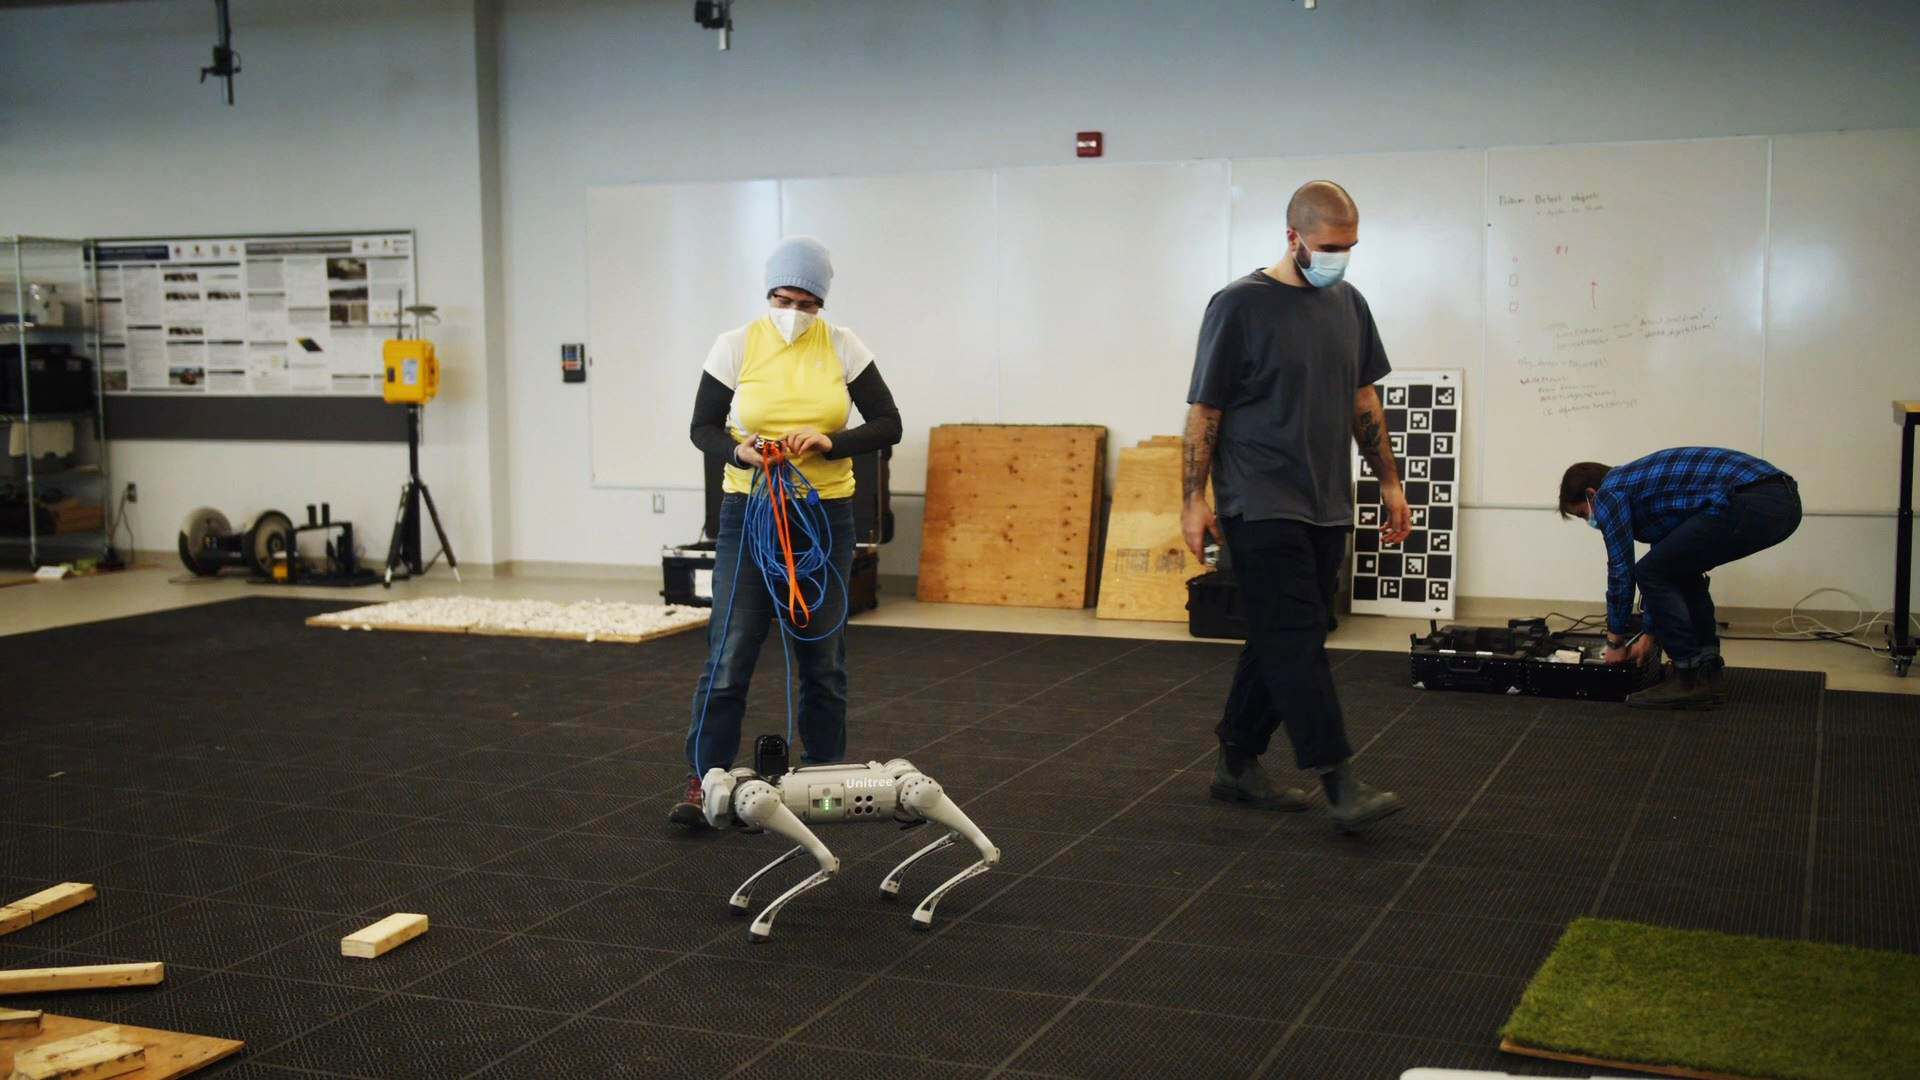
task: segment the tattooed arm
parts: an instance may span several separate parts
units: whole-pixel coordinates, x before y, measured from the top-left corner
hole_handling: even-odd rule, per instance
[[[1360,453],[1380,482],[1383,517],[1381,528],[1383,542],[1394,545],[1405,539],[1410,530],[1410,514],[1393,454],[1384,415],[1376,388],[1370,385],[1359,389],[1355,396],[1352,431]]]
[[[1187,545],[1197,558],[1203,558],[1208,535],[1218,539],[1222,535],[1206,496],[1212,460],[1217,444],[1222,410],[1194,403],[1189,410],[1182,445],[1183,479],[1182,526]]]

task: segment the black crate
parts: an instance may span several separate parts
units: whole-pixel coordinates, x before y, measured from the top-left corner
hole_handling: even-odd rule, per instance
[[[1548,639],[1543,627],[1530,624],[1500,628],[1449,625],[1422,636],[1413,636],[1410,656],[1413,685],[1428,689],[1517,694],[1525,692],[1527,664]]]
[[[1550,635],[1546,648],[1527,664],[1526,693],[1538,696],[1617,702],[1659,681],[1661,670],[1661,651],[1656,647],[1642,665],[1607,665],[1600,661],[1605,648],[1604,635],[1563,634]],[[1550,659],[1553,653],[1564,650],[1581,653],[1580,663],[1565,663]]]
[[[668,604],[684,606],[712,607],[712,578],[715,562],[715,544],[710,540],[680,547],[666,549],[663,553],[662,565],[664,587],[660,594]]]

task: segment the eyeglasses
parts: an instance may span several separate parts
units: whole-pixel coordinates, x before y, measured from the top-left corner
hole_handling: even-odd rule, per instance
[[[822,303],[817,299],[804,299],[785,295],[779,292],[770,293],[769,299],[775,308],[784,309],[795,309],[808,313],[816,313],[821,309]]]

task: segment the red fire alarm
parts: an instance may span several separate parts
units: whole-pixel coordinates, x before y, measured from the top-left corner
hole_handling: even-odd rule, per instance
[[[1078,157],[1087,158],[1097,158],[1102,156],[1103,150],[1103,133],[1095,130],[1090,132],[1081,132],[1076,135],[1076,153]]]

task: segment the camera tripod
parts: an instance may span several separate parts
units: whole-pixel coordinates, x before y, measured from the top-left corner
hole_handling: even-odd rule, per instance
[[[457,582],[461,580],[457,567],[457,560],[439,516],[431,494],[419,471],[419,442],[422,406],[407,405],[407,435],[409,455],[409,476],[402,489],[393,533],[387,553],[384,586],[390,589],[398,566],[405,570],[404,578],[423,575],[431,564],[422,563],[420,504],[423,499],[445,556]]]

